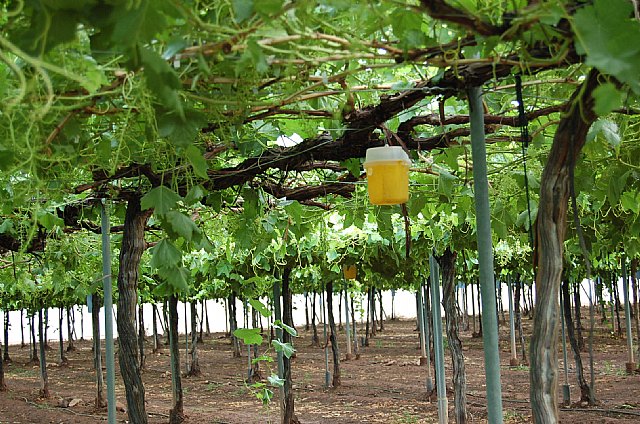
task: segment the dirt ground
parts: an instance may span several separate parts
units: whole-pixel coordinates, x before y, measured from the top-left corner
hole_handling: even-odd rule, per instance
[[[296,413],[302,424],[323,423],[437,423],[437,401],[427,399],[425,387],[426,366],[419,366],[418,338],[414,321],[396,321],[385,322],[385,329],[371,340],[370,346],[361,349],[361,359],[342,362],[342,386],[337,389],[324,389],[324,354],[322,348],[310,348],[310,333],[303,330],[295,341],[297,356],[293,363],[293,373]],[[47,355],[51,399],[38,399],[39,374],[38,365],[28,365],[28,348],[10,347],[11,362],[5,368],[8,391],[0,393],[0,423],[95,423],[106,419],[106,410],[98,410],[93,406],[94,390],[94,375],[90,342],[84,341],[77,342],[78,350],[68,353],[69,367],[58,366],[56,345],[51,341],[52,350]],[[183,378],[187,423],[243,424],[280,422],[277,394],[270,406],[263,406],[244,382],[247,364],[246,349],[242,358],[232,358],[230,341],[219,334],[211,334],[199,348],[202,377]],[[610,329],[598,327],[595,359],[597,408],[576,407],[561,411],[562,422],[599,423],[640,422],[640,375],[625,376],[626,341],[611,336]],[[527,366],[509,367],[508,324],[501,327],[501,356],[504,418],[506,423],[523,423],[532,421],[528,400],[529,382]],[[168,347],[158,354],[151,354],[150,336],[146,349],[149,354],[143,377],[150,423],[167,423],[171,396]],[[468,407],[472,424],[486,422],[486,408],[482,340],[471,336],[471,331],[464,331],[462,336],[468,382]],[[579,398],[571,354],[569,378],[572,402]],[[60,398],[81,399],[80,403],[72,407],[64,408],[58,406]],[[120,403],[126,404],[123,385],[117,376],[117,398]],[[449,352],[445,348],[447,385],[451,385]],[[449,394],[450,417],[453,417],[453,395]],[[118,411],[118,422],[126,422],[126,414]],[[562,356],[560,350],[560,377],[563,381]],[[583,353],[583,360],[588,367],[588,357]],[[524,323],[528,328],[531,322],[525,318]],[[341,345],[342,359],[345,346]],[[563,396],[559,387],[558,396]]]

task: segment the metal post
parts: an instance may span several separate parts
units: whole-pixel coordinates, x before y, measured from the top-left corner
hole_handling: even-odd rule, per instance
[[[515,333],[514,310],[513,298],[512,289],[512,281],[510,277],[507,280],[508,287],[509,305],[510,338],[511,352],[510,365],[515,366],[519,365],[519,362],[517,356],[516,340]]]
[[[483,342],[485,361],[487,402],[488,406],[488,422],[492,424],[503,424],[502,398],[497,318],[493,312],[496,308],[490,211],[489,202],[484,125],[484,118],[480,87],[472,87],[468,93],[469,101],[472,154],[474,173],[474,194],[476,214],[478,251],[479,270],[482,293],[482,309],[486,312],[482,314],[483,332]]]
[[[435,361],[439,424],[448,424],[448,403],[446,393],[445,373],[444,364],[444,350],[442,332],[441,303],[440,299],[439,274],[438,265],[432,254],[429,259],[431,280],[431,304],[433,323],[434,349]]]
[[[560,313],[561,317],[562,343],[563,356],[564,366],[564,383],[562,388],[563,398],[563,405],[570,405],[570,387],[568,381],[568,361],[566,344],[565,321],[564,310],[563,295],[561,290],[560,295],[560,301],[561,309]]]
[[[427,392],[430,393],[434,390],[433,381],[431,367],[430,338],[430,328],[428,319],[427,306],[428,292],[427,287],[422,284],[421,283],[423,292],[423,325],[425,330],[426,356],[426,361],[427,373],[426,384]]]
[[[345,320],[346,342],[346,360],[351,360],[352,358],[351,336],[350,325],[349,303],[348,282],[346,283],[347,287],[345,290],[345,296],[344,294],[345,302],[345,314],[346,318]]]
[[[417,316],[419,332],[421,354],[420,361],[420,366],[426,365],[426,341],[425,337],[424,312],[422,290],[422,285],[420,285],[416,291],[417,301]]]
[[[113,298],[112,289],[111,266],[110,224],[106,209],[105,200],[102,198],[101,207],[101,228],[102,240],[103,274],[104,309],[105,325],[105,347],[106,369],[107,400],[108,418],[108,424],[116,424],[115,373],[114,343],[113,336]]]
[[[626,368],[627,374],[635,374],[635,365],[633,349],[633,337],[631,327],[631,317],[629,293],[629,284],[626,267],[626,258],[623,256],[621,260],[622,268],[623,288],[625,308],[625,315],[626,331],[628,354],[628,361],[626,364]]]

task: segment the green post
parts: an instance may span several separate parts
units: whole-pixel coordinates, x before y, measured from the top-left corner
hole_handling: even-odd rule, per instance
[[[433,323],[434,349],[438,406],[438,415],[440,424],[448,424],[448,404],[446,392],[445,372],[444,363],[444,350],[442,332],[442,324],[439,276],[438,265],[433,255],[430,255],[429,262],[430,266],[431,286],[431,304]]]
[[[427,304],[428,294],[427,287],[421,282],[421,288],[423,292],[423,297],[422,295],[423,303],[423,323],[425,339],[427,376],[426,383],[427,392],[431,393],[434,387],[433,384],[433,380],[431,370],[431,365],[430,342],[430,330],[428,322],[428,313]]]
[[[426,358],[427,360],[426,351],[425,329],[424,320],[424,311],[422,293],[422,285],[420,285],[416,291],[417,301],[417,316],[419,332],[420,340],[420,347],[421,351],[420,364],[421,366],[426,365]]]
[[[482,295],[482,309],[487,312],[482,314],[483,334],[483,342],[485,361],[487,402],[488,406],[488,423],[493,424],[503,424],[500,369],[500,358],[499,353],[497,316],[491,311],[496,311],[491,224],[489,201],[484,126],[484,118],[480,87],[472,87],[468,91],[473,167],[474,193],[476,216],[479,270]]]
[[[105,200],[102,198],[101,207],[101,228],[102,240],[103,274],[104,307],[105,325],[105,346],[106,368],[107,401],[108,407],[108,424],[116,424],[115,372],[114,346],[113,333],[113,299],[112,288],[111,265],[110,228],[110,224],[106,209]]]

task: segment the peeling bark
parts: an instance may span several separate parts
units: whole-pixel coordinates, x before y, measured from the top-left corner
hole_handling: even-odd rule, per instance
[[[534,423],[545,424],[558,422],[558,361],[557,354],[559,323],[559,310],[558,295],[563,271],[563,244],[566,232],[568,203],[570,192],[570,176],[577,157],[586,140],[587,131],[597,116],[593,112],[594,101],[591,93],[598,84],[598,71],[592,70],[586,80],[573,94],[570,103],[570,107],[559,123],[541,180],[539,207],[536,225],[536,237],[534,262],[537,266],[536,281],[536,306],[534,310],[534,324],[530,350],[530,395]]]
[[[561,287],[562,291],[563,310],[566,324],[566,333],[573,351],[576,368],[576,376],[581,393],[580,402],[588,402],[590,393],[589,386],[586,381],[584,375],[584,369],[580,352],[581,350],[579,342],[577,338],[571,313],[571,308],[569,282],[565,279],[562,283]]]
[[[93,293],[91,297],[92,301],[92,310],[91,314],[92,318],[92,335],[94,362],[94,367],[96,375],[96,395],[95,404],[98,409],[107,406],[104,394],[104,380],[102,370],[102,363],[100,331],[100,310],[102,303],[98,293]]]
[[[283,373],[284,383],[283,416],[282,424],[297,424],[299,421],[294,412],[294,400],[292,384],[291,367],[291,359],[283,354]],[[292,295],[290,287],[290,278],[291,268],[287,267],[283,270],[282,283],[282,294],[283,316],[283,323],[289,326],[293,327],[292,308]],[[292,337],[287,331],[283,331],[283,343],[292,343]]]
[[[332,384],[335,389],[341,385],[340,364],[340,359],[339,348],[337,340],[337,334],[335,320],[333,312],[333,281],[329,281],[326,286],[328,319],[330,328],[330,341],[332,350],[333,366],[333,371]]]
[[[136,321],[137,293],[140,258],[145,249],[144,230],[151,211],[141,211],[139,195],[134,195],[129,199],[125,215],[124,228],[119,259],[119,269],[117,281],[118,294],[117,311],[117,326],[119,338],[119,349],[118,356],[121,374],[125,387],[127,403],[127,411],[130,422],[138,424],[147,424],[148,420],[145,407],[145,391],[140,372],[139,353],[137,343]]]
[[[178,317],[177,306],[178,300],[176,296],[172,295],[169,299],[169,330],[170,348],[171,356],[170,360],[171,366],[172,396],[173,404],[169,416],[169,424],[178,424],[184,422],[185,418],[183,409],[184,401],[184,395],[182,387],[180,364],[180,359],[178,331]]]
[[[449,349],[452,356],[454,393],[454,409],[455,419],[457,424],[463,424],[467,422],[466,394],[466,377],[464,357],[462,347],[462,343],[459,337],[459,320],[456,300],[455,295],[455,261],[458,254],[450,250],[450,248],[446,248],[442,256],[437,258],[442,270],[443,297],[442,302],[446,315],[446,329]]]

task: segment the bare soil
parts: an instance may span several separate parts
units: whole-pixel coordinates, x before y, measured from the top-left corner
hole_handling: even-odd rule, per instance
[[[437,423],[437,401],[429,398],[425,388],[426,367],[419,365],[418,337],[414,321],[385,321],[385,330],[372,339],[369,347],[361,348],[361,359],[342,362],[342,386],[336,389],[325,389],[324,350],[310,347],[311,334],[302,330],[295,342],[297,356],[293,363],[293,372],[296,414],[302,423]],[[57,349],[52,340],[52,348],[47,355],[51,399],[39,399],[39,370],[37,365],[28,364],[29,347],[10,346],[11,361],[5,368],[8,390],[0,393],[0,423],[95,423],[106,419],[106,409],[96,409],[93,403],[95,389],[91,342],[76,341],[77,351],[67,353],[69,366],[57,365]],[[187,423],[247,424],[279,422],[279,405],[277,392],[271,404],[265,407],[255,396],[255,391],[244,382],[247,372],[247,357],[233,358],[229,340],[221,334],[211,334],[199,347],[202,376],[183,378]],[[562,422],[599,423],[640,422],[640,375],[625,375],[626,341],[611,335],[609,327],[598,326],[595,340],[595,368],[597,407],[591,408],[579,404],[561,412]],[[500,341],[504,416],[506,423],[530,423],[528,366],[509,367],[508,325],[502,325]],[[158,354],[151,354],[151,336],[146,345],[148,355],[143,377],[150,423],[166,423],[171,405],[171,382],[168,347]],[[472,423],[486,423],[483,355],[481,338],[473,338],[470,330],[462,333],[468,383],[468,405]],[[569,380],[573,402],[579,398],[571,351],[569,354]],[[118,374],[116,391],[119,403],[126,405],[123,385]],[[62,398],[82,400],[77,406],[64,408],[58,406]],[[445,348],[447,384],[451,386],[449,353]],[[119,410],[118,422],[126,422],[127,414]],[[560,350],[560,379],[563,384],[562,352]],[[449,394],[450,417],[452,417],[453,396]],[[531,322],[525,318],[524,323],[528,335]],[[583,360],[588,368],[588,356],[583,352]],[[343,359],[345,346],[341,344],[341,355]],[[263,367],[265,377],[271,373]],[[275,362],[267,365],[275,370]],[[563,396],[560,386],[558,396]]]

